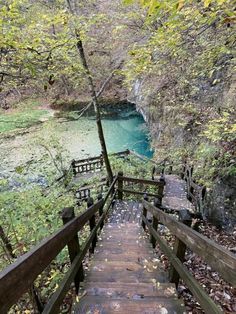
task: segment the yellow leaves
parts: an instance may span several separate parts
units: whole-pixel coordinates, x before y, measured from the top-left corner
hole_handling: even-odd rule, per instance
[[[183,8],[185,1],[183,0],[179,0],[178,5],[178,10],[181,10]]]
[[[149,14],[151,14],[155,13],[155,12],[159,5],[159,2],[155,0],[151,0],[149,4]]]
[[[205,8],[209,7],[210,4],[212,0],[204,0],[203,3],[204,1],[204,6]]]
[[[129,5],[133,3],[135,1],[131,0],[123,0],[123,2],[125,5]]]

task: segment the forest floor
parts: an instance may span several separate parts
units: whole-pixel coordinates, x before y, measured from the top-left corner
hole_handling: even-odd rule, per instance
[[[216,304],[220,305],[224,313],[236,313],[236,288],[234,288],[223,280],[218,273],[214,271],[211,267],[204,262],[204,260],[188,249],[187,251],[184,264],[201,285]],[[202,222],[199,227],[199,232],[220,245],[234,253],[236,253],[235,241],[236,235],[236,225],[230,233],[224,230],[220,230],[211,224],[206,222]],[[192,314],[200,314],[205,313],[201,308],[201,307],[182,280],[181,279],[178,289],[179,297],[183,298],[187,309],[187,313]],[[165,269],[169,269],[170,265],[168,260],[157,245],[156,251]],[[162,235],[162,236],[172,247],[174,242],[174,237],[165,230]]]

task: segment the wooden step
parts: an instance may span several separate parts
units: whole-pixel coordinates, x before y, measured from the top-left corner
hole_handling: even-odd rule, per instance
[[[105,296],[109,298],[115,298],[138,299],[145,297],[157,296],[158,297],[177,297],[176,289],[174,284],[166,283],[138,283],[138,287],[136,283],[130,283],[108,282],[89,282],[86,286],[86,296],[90,295],[91,296]]]
[[[105,226],[103,231],[99,236],[99,240],[96,247],[93,259],[88,265],[88,269],[85,273],[85,280],[81,299],[75,306],[73,313],[107,314],[114,313],[127,314],[133,313],[151,314],[184,313],[184,306],[177,298],[175,286],[168,283],[167,273],[162,268],[159,259],[155,257],[149,239],[142,230],[141,226],[136,223],[110,223]]]
[[[95,250],[96,256],[96,261],[119,261],[121,260],[125,262],[133,262],[131,261],[137,262],[142,261],[145,259],[150,259],[150,255],[154,253],[151,249],[149,250],[143,248],[137,249],[136,249],[132,247],[129,251],[121,246],[122,247],[116,248],[100,248]]]
[[[136,241],[132,243],[124,243],[121,241],[111,242],[113,241],[102,241],[101,243],[97,243],[96,247],[98,251],[99,250],[103,248],[106,249],[118,248],[116,249],[118,249],[122,247],[125,250],[138,251],[143,249],[145,251],[150,253],[151,250],[153,254],[153,249],[150,243],[146,242],[144,246],[144,243],[139,243],[141,242],[136,243]]]
[[[106,297],[96,296],[84,296],[76,306],[73,313],[80,314],[90,313],[93,314],[112,314],[116,313],[123,314],[128,314],[132,313],[141,314],[170,314],[185,313],[185,309],[183,305],[178,299],[174,298],[148,297],[135,298],[131,300],[125,299],[110,299]]]
[[[113,282],[125,282],[130,283],[149,282],[151,283],[154,279],[158,282],[167,282],[167,274],[163,270],[159,270],[151,268],[145,268],[144,266],[134,262],[109,261],[96,261],[96,258],[92,264],[89,268],[89,272],[85,274],[85,280],[88,281]]]
[[[141,230],[140,227],[141,226],[137,223],[134,223],[126,222],[124,223],[118,223],[120,224],[114,223],[109,223],[104,226],[104,230],[112,230],[110,229],[117,230],[137,230],[137,231]]]

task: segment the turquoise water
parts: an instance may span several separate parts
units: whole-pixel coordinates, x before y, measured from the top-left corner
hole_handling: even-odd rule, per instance
[[[113,107],[106,109],[102,116],[102,123],[107,147],[109,154],[127,149],[130,149],[151,159],[153,153],[150,148],[149,137],[147,126],[144,121],[143,117],[136,111],[134,106],[128,105],[124,107],[115,108]],[[57,130],[61,135],[68,151],[70,151],[70,155],[74,158],[79,158],[89,156],[93,156],[101,153],[100,143],[98,138],[96,122],[94,116],[88,116],[79,119],[60,123]]]
[[[113,152],[121,150],[129,149],[133,150],[138,153],[150,158],[152,157],[153,153],[150,149],[148,133],[147,127],[141,115],[135,112],[130,112],[130,115],[124,119],[122,115],[113,120],[109,119],[103,119],[104,132],[108,150],[109,152]]]
[[[63,157],[66,163],[73,159],[79,159],[99,155],[101,151],[98,135],[96,121],[93,115],[89,115],[76,120],[76,112],[69,112],[70,120],[56,117],[49,121],[41,124],[27,132],[7,139],[0,142],[0,171],[14,171],[15,167],[21,166],[38,165],[45,162],[45,155],[49,154],[37,143],[42,142],[54,153],[54,137],[56,137],[63,148]],[[135,111],[135,107],[130,105],[124,106],[125,105],[107,108],[102,110],[102,123],[108,152],[112,153],[128,149],[130,149],[151,159],[153,153],[150,149],[148,130],[143,118],[140,114]]]

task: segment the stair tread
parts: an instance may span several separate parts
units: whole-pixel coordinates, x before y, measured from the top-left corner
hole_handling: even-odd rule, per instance
[[[88,269],[85,273],[84,293],[79,302],[75,306],[74,313],[108,314],[115,313],[130,314],[130,312],[143,314],[172,313],[183,313],[185,309],[177,297],[175,285],[168,283],[168,274],[164,271],[158,258],[154,257],[154,252],[148,236],[142,231],[141,226],[136,223],[108,223],[99,236],[93,259],[88,265]]]
[[[166,272],[162,271],[154,272],[147,273],[145,270],[140,268],[140,269],[132,271],[126,270],[115,270],[117,271],[111,270],[107,270],[104,272],[93,272],[86,274],[85,275],[85,280],[88,281],[98,281],[117,282],[137,283],[142,282],[153,282],[154,279],[158,282],[167,282],[167,276]]]
[[[74,313],[78,314],[91,313],[102,313],[106,314],[115,313],[130,314],[131,311],[138,314],[158,314],[169,313],[167,314],[176,313],[184,313],[185,311],[184,305],[176,298],[150,297],[140,297],[135,296],[132,300],[126,299],[110,299],[106,297],[96,296],[84,296],[80,301],[75,308]]]
[[[86,295],[105,296],[111,298],[118,298],[131,299],[140,298],[146,296],[155,296],[170,297],[177,296],[175,286],[174,284],[166,283],[139,283],[137,286],[137,283],[131,283],[109,282],[88,282],[86,285]]]

